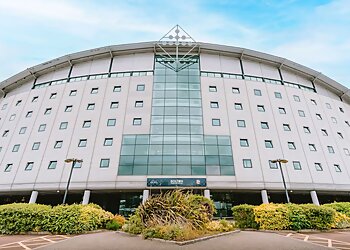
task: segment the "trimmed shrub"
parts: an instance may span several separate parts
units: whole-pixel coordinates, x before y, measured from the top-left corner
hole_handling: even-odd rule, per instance
[[[117,221],[113,220],[112,220],[108,222],[107,221],[106,228],[106,229],[111,230],[117,231],[118,230],[122,227],[121,226]]]
[[[280,230],[289,229],[291,223],[290,223],[288,214],[289,212],[287,206],[283,204],[274,204],[270,203],[272,204],[263,204],[254,208],[255,221],[259,224],[259,228],[261,229],[268,230]]]
[[[206,224],[206,228],[208,231],[221,232],[226,232],[234,230],[234,226],[233,223],[231,223],[223,219],[224,220],[216,221],[212,221]]]
[[[107,222],[111,220],[114,216],[110,213],[105,211],[98,206],[94,205],[79,205],[75,204],[71,205],[60,205],[52,208],[50,206],[34,204],[14,203],[16,204],[0,205],[0,232],[4,234],[13,234],[31,231],[46,231],[54,233],[59,233],[74,234],[94,230],[100,228],[104,228]]]
[[[111,219],[117,222],[120,226],[123,226],[126,222],[127,221],[124,216],[120,215],[116,214],[118,215],[116,215]]]
[[[256,206],[246,204],[242,204],[242,205],[235,206],[232,208],[233,214],[233,218],[235,221],[235,225],[240,228],[253,228],[257,229],[258,228],[258,224],[255,222],[254,207]]]
[[[347,215],[349,218],[350,216],[350,202],[333,202],[335,203],[325,204],[321,206],[323,207],[327,207],[332,208],[338,212]]]
[[[350,217],[349,217],[346,215],[339,212],[336,212],[335,214],[335,218],[333,224],[332,223],[332,228],[340,229],[349,228],[350,228]]]

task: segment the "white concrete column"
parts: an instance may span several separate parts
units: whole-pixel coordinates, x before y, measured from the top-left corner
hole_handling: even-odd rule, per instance
[[[149,190],[143,190],[143,195],[142,204],[144,204],[147,200],[149,197]]]
[[[204,192],[204,197],[210,199],[210,190],[209,189],[205,189]]]
[[[33,190],[30,197],[29,204],[33,204],[36,203],[37,198],[38,194],[38,191],[35,191]]]
[[[310,191],[310,193],[312,200],[313,204],[319,206],[320,205],[319,202],[316,191]]]
[[[91,191],[89,190],[85,190],[84,193],[83,198],[82,205],[87,205],[89,202],[90,195]]]
[[[264,204],[268,204],[269,202],[268,197],[267,190],[261,190],[262,203]]]

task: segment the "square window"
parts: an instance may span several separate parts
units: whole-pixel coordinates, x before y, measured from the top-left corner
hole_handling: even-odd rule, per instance
[[[327,133],[326,129],[321,129],[321,132],[323,136],[328,136],[328,131]]]
[[[265,145],[265,148],[273,148],[273,144],[271,140],[266,140],[264,141]]]
[[[33,113],[33,111],[28,111],[26,115],[26,118],[31,117]]]
[[[337,123],[337,119],[335,117],[331,117],[332,122],[335,124]]]
[[[135,107],[139,108],[142,107],[143,107],[143,101],[135,101]]]
[[[298,161],[293,161],[293,164],[294,170],[301,170],[302,168],[301,167],[301,163]]]
[[[32,98],[32,102],[37,102],[38,100],[38,96],[36,96]]]
[[[261,128],[264,129],[269,129],[269,127],[268,122],[261,122]]]
[[[272,162],[270,159],[269,161],[269,165],[270,169],[278,169],[278,167],[277,162]]]
[[[344,111],[342,107],[339,107],[339,111],[343,113],[344,113]]]
[[[76,96],[77,94],[77,90],[71,90],[69,96]]]
[[[350,152],[349,149],[345,148],[343,149],[345,154],[345,155],[350,156]]]
[[[78,145],[78,147],[86,147],[87,145],[87,139],[80,139]]]
[[[215,86],[209,86],[209,92],[217,92],[217,87]]]
[[[258,96],[262,96],[261,90],[259,89],[254,89],[254,95]]]
[[[282,96],[280,92],[274,92],[275,98],[282,99]]]
[[[327,146],[328,152],[331,153],[335,153],[333,146]]]
[[[330,103],[326,103],[326,107],[329,109],[333,109],[332,108]]]
[[[310,134],[311,132],[309,127],[304,126],[303,128],[304,132],[305,133]]]
[[[40,142],[34,142],[32,146],[32,150],[38,150],[40,146]]]
[[[59,129],[62,130],[67,129],[68,123],[69,122],[61,122],[60,125]]]
[[[323,171],[323,169],[321,163],[314,163],[314,165],[317,171]]]
[[[20,106],[22,102],[22,100],[19,100],[17,101],[15,106]]]
[[[302,110],[298,110],[298,113],[300,117],[305,117],[305,112]]]
[[[121,86],[114,86],[113,91],[114,92],[121,92]]]
[[[90,128],[91,126],[91,120],[87,120],[83,122],[83,126],[81,127],[86,128]]]
[[[240,146],[243,147],[249,147],[248,139],[240,139]]]
[[[5,130],[3,133],[2,137],[7,137],[9,133],[9,130]]]
[[[108,168],[109,167],[110,159],[101,159],[100,162],[100,168]]]
[[[257,105],[257,110],[260,112],[265,112],[265,110],[264,105]]]
[[[18,152],[20,147],[20,144],[15,144],[13,147],[12,152]]]
[[[19,133],[20,134],[25,134],[27,127],[21,127]]]
[[[4,172],[10,172],[13,166],[13,164],[7,164],[4,170]]]
[[[63,143],[63,141],[56,141],[54,147],[55,149],[60,148],[62,147]]]
[[[95,106],[95,103],[89,103],[87,106],[87,110],[94,110]]]
[[[104,146],[112,146],[113,142],[113,138],[105,138],[104,142]]]
[[[237,120],[237,127],[246,127],[246,125],[245,120]]]
[[[319,120],[322,120],[322,118],[321,114],[316,114],[316,118]]]
[[[142,118],[134,118],[133,120],[133,124],[134,126],[138,126],[142,124]]]
[[[48,169],[56,169],[57,163],[57,161],[50,161],[48,167]]]
[[[6,109],[8,104],[4,104],[2,107],[2,110],[5,110]]]
[[[29,171],[33,169],[34,163],[35,162],[27,162],[26,166],[25,167],[25,171]]]
[[[293,95],[293,97],[294,101],[299,102],[300,102],[300,97],[296,95]]]
[[[280,114],[286,114],[286,112],[285,108],[279,107],[278,109]]]
[[[51,99],[55,99],[57,97],[57,93],[51,93],[50,98]]]
[[[334,164],[335,171],[338,172],[342,172],[342,171],[339,165],[338,164]]]
[[[317,102],[313,99],[311,99],[311,103],[314,105],[317,105]]]
[[[73,166],[73,168],[81,168],[82,166],[82,162],[80,162],[76,161]]]
[[[107,122],[107,126],[115,126],[116,124],[116,119],[108,119]]]
[[[243,110],[243,107],[241,103],[235,103],[234,106],[235,109],[238,110]]]
[[[13,121],[15,119],[16,115],[14,114],[12,114],[9,119],[9,121]]]
[[[98,88],[92,88],[90,93],[93,94],[97,94],[98,92]]]
[[[240,89],[236,87],[232,87],[232,93],[236,94],[240,94]],[[210,91],[213,92],[217,92],[215,91]]]
[[[283,127],[284,131],[291,131],[290,125],[288,124],[283,124]]]
[[[114,109],[119,107],[119,102],[111,102],[110,107],[110,109]]]
[[[65,112],[71,112],[72,110],[72,105],[69,105],[65,107]]]
[[[243,159],[243,167],[246,168],[252,168],[252,163],[251,159]]]
[[[39,127],[38,132],[42,132],[45,131],[46,127],[46,124],[41,124]]]
[[[213,108],[219,108],[219,106],[218,102],[210,102],[210,107]]]
[[[292,150],[295,150],[296,148],[295,143],[293,142],[288,142],[288,148]]]
[[[145,85],[143,84],[138,84],[137,87],[137,91],[144,91],[145,89]]]
[[[344,139],[344,138],[341,132],[337,132],[337,133],[339,137],[339,138]]]
[[[315,144],[309,144],[309,147],[310,151],[317,151],[316,148]]]
[[[220,119],[212,119],[212,126],[221,126],[221,123]]]
[[[44,111],[44,115],[46,115],[51,114],[52,108],[46,108],[45,113]]]

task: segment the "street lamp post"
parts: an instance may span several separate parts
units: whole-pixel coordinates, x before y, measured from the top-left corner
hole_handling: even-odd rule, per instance
[[[65,204],[66,202],[66,200],[67,196],[70,183],[73,170],[74,167],[77,162],[82,164],[83,160],[74,158],[68,158],[70,159],[66,159],[65,162],[68,163],[72,162],[72,164],[70,172],[68,181],[65,191],[63,200],[62,204]]]
[[[284,176],[281,163],[287,163],[288,161],[289,160],[281,159],[277,159],[275,160],[271,160],[272,163],[278,163],[281,173],[282,178],[285,191],[287,202],[288,203],[290,203],[290,199],[288,193],[288,191],[286,185]]]

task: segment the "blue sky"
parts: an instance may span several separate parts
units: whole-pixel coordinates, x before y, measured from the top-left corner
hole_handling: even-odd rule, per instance
[[[148,1],[140,0],[83,0],[0,0],[0,81],[27,68],[60,56],[79,51],[107,45],[157,40],[176,24],[181,26],[198,41],[225,44],[257,50],[287,58],[319,71],[350,88],[350,10],[350,0],[260,0],[186,0],[168,1],[152,0]]]

